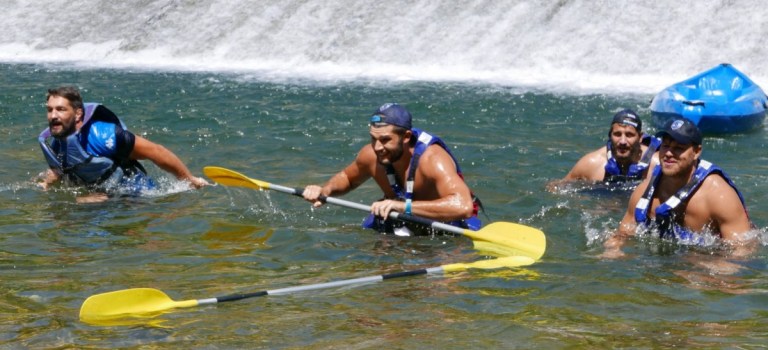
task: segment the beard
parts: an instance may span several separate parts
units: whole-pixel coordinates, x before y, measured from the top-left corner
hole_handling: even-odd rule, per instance
[[[619,154],[619,148],[617,144],[612,144],[612,148],[611,151],[613,156],[617,161],[622,162],[631,163],[641,152],[641,144],[642,143],[638,142],[632,145],[631,144],[628,154]]]
[[[51,135],[56,138],[62,138],[66,137],[70,135],[76,131],[76,123],[74,118],[71,123],[67,124],[59,121],[54,121],[49,123],[49,130],[51,131]],[[56,131],[56,127],[60,127],[60,129]]]
[[[396,162],[400,159],[402,158],[404,152],[404,148],[402,144],[396,149],[388,152],[389,156],[388,158],[380,157],[377,156],[377,160],[379,164],[384,165],[388,165],[392,164]]]

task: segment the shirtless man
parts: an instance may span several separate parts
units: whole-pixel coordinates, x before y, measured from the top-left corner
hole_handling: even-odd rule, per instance
[[[411,235],[413,227],[409,225],[410,229],[396,229],[388,218],[391,211],[424,217],[462,227],[476,230],[480,228],[480,222],[477,216],[478,205],[463,178],[458,163],[441,139],[416,128],[412,128],[412,115],[401,105],[389,103],[377,109],[370,118],[369,132],[371,140],[370,144],[362,147],[354,161],[321,186],[311,185],[304,188],[303,197],[317,207],[322,206],[321,196],[337,196],[345,194],[359,186],[370,178],[374,179],[383,192],[385,198],[371,204],[371,215],[364,223],[364,227],[401,235]]]
[[[638,229],[658,230],[660,236],[696,243],[697,235],[704,234],[716,234],[725,241],[735,241],[752,228],[742,196],[728,176],[717,166],[701,158],[702,146],[702,136],[696,125],[686,119],[678,119],[669,121],[657,135],[662,141],[659,151],[660,164],[655,167],[652,172],[634,191],[630,199],[627,210],[615,235],[606,241],[604,257],[615,257],[623,255],[620,249],[627,237],[635,234]]]
[[[583,156],[563,179],[553,181],[547,185],[547,190],[554,191],[559,186],[572,181],[605,182],[639,181],[646,177],[650,164],[657,161],[654,156],[659,143],[657,139],[650,136],[644,136],[642,132],[642,122],[637,114],[629,109],[624,109],[613,116],[606,146],[600,148]]]

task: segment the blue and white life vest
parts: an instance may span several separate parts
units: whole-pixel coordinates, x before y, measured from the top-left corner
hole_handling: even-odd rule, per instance
[[[608,160],[605,166],[605,173],[604,182],[610,182],[629,181],[642,179],[643,172],[647,170],[654,154],[657,150],[661,143],[661,140],[655,137],[649,135],[645,135],[641,142],[648,145],[646,152],[642,156],[639,162],[631,164],[626,174],[622,174],[620,166],[612,154],[612,143],[609,139],[606,146],[607,150],[607,158]]]
[[[396,174],[394,168],[390,163],[387,167],[387,177],[391,187],[397,198],[405,201],[405,214],[411,215],[410,209],[413,198],[413,191],[415,174],[419,163],[419,159],[430,145],[437,144],[441,146],[449,155],[455,164],[458,175],[463,179],[463,175],[460,169],[457,159],[453,156],[448,147],[439,137],[432,135],[417,128],[412,128],[413,137],[417,140],[415,146],[413,155],[410,162],[409,170],[405,184],[405,189],[398,183]],[[477,216],[478,212],[482,205],[478,198],[472,193],[473,205],[473,216],[467,219],[447,223],[455,226],[475,230],[479,230],[482,225],[481,221]],[[373,217],[369,216],[364,222],[363,226],[367,228],[375,228],[372,222]]]
[[[694,233],[681,225],[674,222],[674,210],[682,203],[686,203],[701,185],[706,177],[711,174],[716,173],[723,177],[726,181],[736,192],[743,206],[746,211],[746,206],[742,195],[731,180],[724,171],[715,165],[705,160],[700,160],[693,177],[689,183],[684,186],[673,195],[655,209],[655,222],[652,223],[648,213],[653,197],[655,191],[661,177],[661,165],[657,165],[653,171],[652,177],[646,190],[636,205],[634,213],[636,223],[650,228],[654,223],[659,232],[661,238],[668,237],[680,240],[694,240]]]
[[[49,144],[50,131],[48,127],[40,133],[38,140],[47,162],[52,169],[67,177],[67,179],[77,185],[98,185],[113,177],[123,177],[140,174],[146,176],[146,171],[138,161],[128,159],[128,154],[118,152],[118,154],[112,157],[91,154],[86,150],[88,146],[88,137],[94,122],[105,122],[115,124],[115,128],[127,129],[120,119],[106,107],[96,103],[84,103],[84,120],[80,130],[64,138],[53,138]]]

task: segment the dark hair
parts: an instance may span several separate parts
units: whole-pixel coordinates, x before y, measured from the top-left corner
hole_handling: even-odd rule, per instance
[[[48,89],[46,99],[47,102],[51,97],[63,97],[69,101],[74,110],[83,109],[83,100],[79,91],[76,87],[72,86],[63,86],[53,89]]]
[[[392,129],[393,133],[394,133],[400,136],[402,136],[410,129],[407,129],[403,127],[395,125],[391,125],[394,127]],[[387,125],[389,125],[388,123]]]
[[[407,131],[410,131],[410,129],[395,125],[393,125],[392,132],[395,134],[401,137],[403,137]],[[415,146],[417,140],[412,134],[412,136],[409,143],[410,146]],[[389,125],[391,124],[383,124],[385,125]]]

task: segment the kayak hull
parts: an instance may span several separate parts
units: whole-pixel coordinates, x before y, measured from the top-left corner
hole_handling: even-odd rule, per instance
[[[768,105],[767,97],[761,88],[748,77],[729,64],[724,63],[690,78],[670,86],[663,90],[653,98],[650,108],[654,125],[661,128],[669,119],[687,118],[697,124],[703,133],[710,134],[742,133],[756,129],[762,126],[764,122]]]

